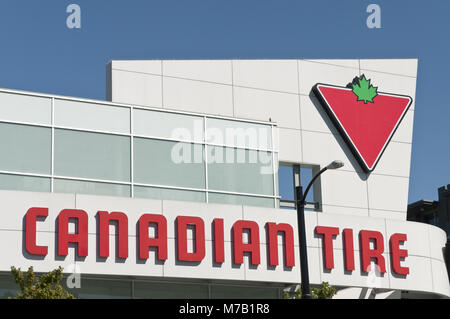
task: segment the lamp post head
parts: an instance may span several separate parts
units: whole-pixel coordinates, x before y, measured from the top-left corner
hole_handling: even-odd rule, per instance
[[[344,163],[343,162],[339,160],[336,160],[330,163],[330,164],[325,167],[328,169],[336,169],[340,168],[344,166]]]

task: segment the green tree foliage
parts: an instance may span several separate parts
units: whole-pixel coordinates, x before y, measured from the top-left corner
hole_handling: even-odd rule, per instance
[[[322,282],[320,288],[312,288],[311,291],[311,298],[314,299],[330,299],[337,293],[337,289],[331,286],[330,286],[328,282]],[[301,289],[299,288],[292,294],[291,294],[287,292],[284,293],[284,298],[287,299],[301,299],[302,297]]]
[[[26,273],[22,272],[20,268],[11,267],[11,272],[15,281],[19,286],[21,291],[22,292],[12,299],[75,299],[75,297],[64,289],[60,284],[63,277],[62,272],[64,268],[60,267],[48,273],[37,276],[34,274],[33,267],[30,267]]]

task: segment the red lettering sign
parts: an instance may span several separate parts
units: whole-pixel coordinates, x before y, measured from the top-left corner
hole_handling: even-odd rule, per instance
[[[160,260],[167,260],[167,223],[166,218],[162,215],[150,214],[145,214],[140,217],[138,224],[139,224],[139,259],[149,259],[149,247],[157,247],[157,258]],[[149,224],[153,224],[156,225],[156,234],[154,238],[149,238]]]
[[[26,236],[26,245],[25,243],[26,250],[29,254],[36,255],[46,256],[48,252],[48,246],[38,246],[36,243],[36,225],[38,217],[48,217],[48,208],[39,208],[33,207],[28,210],[26,214],[25,222],[26,232],[25,230]]]
[[[351,271],[355,270],[354,251],[353,234],[353,230],[351,229],[344,229],[343,231],[344,245],[345,266],[345,271]]]
[[[76,209],[65,209],[60,212],[58,219],[58,255],[64,256],[68,256],[68,243],[77,243],[77,255],[80,257],[86,257],[88,254],[88,216],[86,212],[82,210]],[[77,229],[75,233],[69,235],[68,228],[70,219],[77,221]]]
[[[120,258],[128,258],[128,220],[127,216],[123,213],[119,212],[115,212],[109,213],[105,211],[100,211],[97,213],[99,228],[98,226],[99,234],[99,256],[103,258],[109,258],[109,242],[110,238],[109,233],[109,226],[111,221],[117,221],[118,245],[118,252],[117,256]]]
[[[69,243],[77,244],[77,256],[85,258],[88,254],[88,216],[85,211],[78,209],[65,209],[60,212],[58,219],[57,252],[59,256],[67,256]],[[177,216],[176,221],[176,233],[177,257],[178,261],[201,262],[205,257],[205,224],[202,218],[194,216]],[[138,232],[136,237],[138,250],[138,257],[145,260],[149,258],[149,249],[154,248],[157,253],[157,259],[163,261],[168,260],[167,243],[167,220],[162,214],[142,214],[137,222]],[[122,212],[97,211],[98,239],[98,256],[102,258],[109,258],[110,233],[109,229],[112,222],[116,223],[117,249],[116,257],[125,259],[129,257],[128,244],[128,216]],[[247,220],[237,220],[232,227],[232,247],[233,263],[239,265],[244,263],[244,254],[250,254],[250,264],[255,266],[260,265],[260,238],[259,227],[256,222]],[[272,267],[279,266],[279,249],[278,236],[283,235],[284,267],[295,267],[294,231],[291,225],[284,223],[266,222],[268,265]],[[359,233],[359,248],[361,259],[361,271],[370,272],[371,261],[375,261],[381,274],[386,272],[384,253],[384,239],[381,232],[362,229]],[[48,255],[48,246],[37,246],[37,233],[36,228],[39,218],[43,220],[48,216],[48,208],[32,207],[25,214],[25,248],[28,254],[43,256]],[[408,255],[408,251],[399,247],[408,239],[406,234],[395,233],[389,239],[392,272],[405,276],[409,274],[409,268],[401,264]],[[322,236],[323,244],[324,268],[328,270],[334,269],[334,257],[333,242],[340,231],[338,227],[322,226],[316,226],[315,233]],[[213,263],[225,263],[224,218],[215,218],[212,223],[213,255]],[[342,232],[344,271],[355,271],[355,252],[352,229],[346,228]],[[193,247],[192,251],[188,251],[188,229],[192,229],[192,239]],[[69,225],[70,221],[76,222],[76,231],[69,234]],[[156,230],[154,236],[150,237],[149,230],[151,226]],[[248,241],[244,243],[244,235],[248,235]]]
[[[406,258],[408,255],[408,251],[404,249],[399,249],[400,242],[404,242],[408,239],[406,234],[402,234],[396,233],[391,236],[390,240],[391,262],[393,272],[394,272],[400,275],[408,275],[409,273],[409,268],[407,267],[402,267],[401,264],[401,258]]]
[[[199,217],[183,216],[178,216],[176,220],[177,220],[177,230],[178,260],[183,261],[193,261],[198,262],[204,259],[205,253],[205,241],[204,224],[203,220]],[[193,240],[195,244],[194,251],[195,252],[189,253],[187,247],[188,240],[187,239],[187,235],[188,225],[194,226],[195,230]]]
[[[234,223],[233,228],[234,259],[235,264],[243,264],[243,255],[245,251],[251,253],[251,265],[260,265],[260,253],[259,228],[257,223],[253,221],[249,221],[239,220]],[[243,230],[246,229],[249,231],[249,242],[246,244],[243,243]]]
[[[324,265],[325,269],[329,269],[329,270],[334,268],[333,245],[333,236],[335,236],[339,234],[339,228],[335,227],[331,227],[317,226],[315,229],[316,233],[320,235],[323,235],[323,239],[324,261]]]
[[[282,223],[278,224],[269,222],[267,225],[268,234],[269,256],[269,266],[278,266],[278,242],[277,237],[279,232],[282,232],[284,235],[284,247],[285,263],[285,267],[293,267],[295,264],[294,249],[293,228],[288,224]]]
[[[225,261],[224,254],[224,223],[223,219],[217,218],[213,220],[214,230],[214,262],[217,263],[222,263]]]
[[[375,259],[376,263],[379,268],[380,273],[386,273],[385,264],[385,260],[383,256],[384,248],[384,241],[383,236],[380,232],[376,231],[361,230],[359,236],[360,234],[360,243],[362,266],[362,272],[370,272],[370,268],[371,260]],[[369,243],[373,242],[374,247],[372,250]]]

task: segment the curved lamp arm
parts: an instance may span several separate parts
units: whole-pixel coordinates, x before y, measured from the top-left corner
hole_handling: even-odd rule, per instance
[[[304,205],[307,197],[307,195],[311,187],[317,178],[324,172],[329,168],[327,167],[325,167],[319,171],[312,179],[305,190],[305,191],[303,194],[301,199],[300,200],[300,204],[303,205]]]
[[[307,195],[311,187],[317,178],[328,169],[336,169],[344,166],[344,164],[342,161],[336,160],[335,160],[325,167],[318,172],[311,180],[302,196],[303,197],[299,199],[301,205],[304,205],[306,200]]]

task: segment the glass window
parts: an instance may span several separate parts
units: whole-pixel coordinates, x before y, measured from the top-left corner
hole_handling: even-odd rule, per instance
[[[293,165],[280,165],[278,169],[278,183],[280,191],[281,200],[280,203],[280,207],[283,208],[295,209],[295,201],[294,170]],[[308,167],[300,166],[300,183],[305,191],[314,174],[319,170],[319,166]],[[310,203],[320,204],[320,196],[318,196],[320,193],[320,177],[316,181],[314,185],[310,189],[307,195],[306,201]],[[314,209],[314,205],[310,204],[307,204],[306,209],[309,210]]]
[[[10,297],[15,297],[20,292],[20,288],[19,287],[14,281],[13,275],[9,273],[4,275],[0,275],[0,299],[6,299]],[[26,271],[26,269],[23,270]]]
[[[169,189],[153,187],[144,187],[134,186],[134,197],[147,198],[166,200],[192,201],[197,202],[206,202],[206,197],[205,192],[195,191],[180,190],[174,189]]]
[[[120,107],[116,106],[90,103],[66,100],[55,99],[54,121],[56,126],[65,126],[73,128],[98,130],[119,133],[130,134],[130,109],[126,107]]]
[[[279,184],[281,200],[295,200],[294,195],[295,189],[294,191],[293,172],[293,167],[291,166],[284,166],[280,165],[279,168],[278,172],[279,180]]]
[[[180,114],[138,109],[134,109],[133,124],[134,134],[152,137],[169,138],[178,140],[199,142],[203,142],[204,128],[203,117]]]
[[[280,298],[278,288],[252,287],[216,285],[211,285],[211,299],[276,299]]]
[[[198,188],[205,188],[205,165],[203,159],[203,146],[198,144],[182,143],[140,138],[134,138],[134,182],[139,183],[185,187]]]
[[[69,293],[73,294],[76,298],[81,299],[128,299],[132,298],[132,285],[131,281],[127,280],[121,281],[117,280],[101,279],[91,279],[81,278],[81,288],[76,288],[68,289],[66,285],[67,280],[65,277],[62,281],[64,288],[68,290]]]
[[[134,281],[134,298],[161,299],[208,299],[208,285],[204,284],[194,283],[196,284],[186,283],[146,282]]]
[[[26,122],[30,123],[47,125],[51,125],[51,98],[47,98],[27,95],[1,92],[0,95],[0,119],[8,121]]]
[[[313,169],[311,168],[306,168],[302,167],[300,170],[300,177],[301,183],[303,187],[303,191],[305,191],[307,186],[310,182],[312,180],[313,174]],[[314,187],[313,188],[312,186],[308,192],[306,199],[307,202],[314,202]],[[318,180],[314,182],[317,184]]]
[[[272,148],[272,133],[270,125],[266,125],[246,122],[211,118],[207,118],[206,125],[207,143],[210,143],[235,147],[263,149],[268,150]]]
[[[119,181],[130,181],[130,137],[114,135],[67,130],[56,129],[55,132],[55,175]]]
[[[0,143],[1,147],[0,158],[0,170],[21,172],[47,174],[51,174],[51,129],[42,127],[4,123],[0,123]]]
[[[230,191],[235,192],[257,194],[270,195],[274,195],[273,165],[272,167],[272,153],[268,152],[229,148],[213,146],[208,146],[207,157],[208,155],[208,181],[209,189]]]
[[[0,174],[0,189],[9,190],[35,191],[38,192],[50,192],[51,188],[50,184],[51,182],[50,178],[25,176],[5,174]]]
[[[211,203],[215,203],[228,204],[237,205],[254,206],[269,207],[273,208],[275,204],[273,198],[259,197],[251,196],[237,195],[229,194],[213,193],[209,192],[208,195],[208,201]]]
[[[130,186],[126,185],[104,183],[72,180],[58,179],[54,179],[54,193],[66,193],[87,194],[100,195],[115,196],[130,197],[131,193],[130,190]]]

